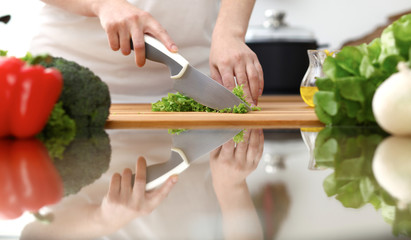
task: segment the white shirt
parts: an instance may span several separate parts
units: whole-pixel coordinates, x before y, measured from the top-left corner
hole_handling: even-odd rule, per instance
[[[40,12],[41,21],[38,34],[33,38],[29,51],[35,54],[48,53],[54,56],[60,56],[78,63],[89,68],[108,84],[113,102],[155,102],[172,90],[173,81],[170,77],[169,69],[164,65],[148,61],[144,67],[140,68],[135,65],[133,52],[126,57],[119,52],[112,51],[109,46],[106,33],[101,26],[98,17],[86,17],[73,14],[53,6],[47,5]],[[150,13],[167,31],[179,48],[179,53],[193,65],[205,73],[209,74],[208,62],[212,31],[217,17],[219,0],[128,0],[134,5]]]

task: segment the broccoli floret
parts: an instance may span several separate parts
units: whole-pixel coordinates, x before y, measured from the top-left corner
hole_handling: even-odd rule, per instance
[[[109,115],[109,110],[111,102],[108,86],[96,75],[89,69],[75,62],[59,57],[51,57],[51,59],[46,59],[40,62],[40,64],[46,67],[53,67],[58,69],[62,73],[64,82],[63,89],[59,101],[63,102],[63,107],[69,116],[75,120],[77,129],[79,130],[92,127],[103,128]]]
[[[84,187],[92,183],[108,170],[111,157],[111,148],[109,136],[102,128],[91,128],[77,133],[73,141],[68,145],[64,151],[62,158],[54,158],[54,164],[62,179],[64,187],[64,196],[74,194],[81,190]]]

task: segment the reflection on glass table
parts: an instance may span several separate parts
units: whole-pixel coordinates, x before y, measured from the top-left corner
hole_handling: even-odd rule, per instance
[[[55,217],[49,225],[42,223],[27,213],[15,220],[0,221],[0,237],[8,239],[32,238],[36,235],[55,239],[57,234],[78,236],[88,234],[90,239],[227,239],[231,236],[236,239],[240,236],[250,239],[322,239],[326,240],[349,239],[370,239],[379,240],[398,239],[392,233],[392,226],[387,224],[370,203],[357,208],[348,208],[326,194],[323,184],[333,172],[341,172],[331,163],[335,156],[326,148],[316,152],[320,157],[316,163],[326,167],[323,171],[313,171],[307,168],[310,156],[299,129],[253,129],[243,131],[232,140],[227,139],[221,147],[216,145],[213,152],[206,141],[214,138],[206,135],[180,142],[193,147],[186,149],[180,144],[178,139],[196,131],[173,130],[169,132],[165,129],[109,129],[98,133],[84,133],[68,141],[49,141],[46,145],[64,185],[63,198],[57,203],[38,210],[42,215]],[[180,161],[183,152],[189,165],[179,172],[177,182],[173,174],[151,191],[145,191],[144,173],[149,174],[149,168],[167,163],[172,157],[175,148],[181,149],[176,156]],[[334,138],[326,131],[318,132],[317,141]],[[403,227],[405,216],[402,211],[395,218]],[[368,141],[357,141],[360,149],[367,149]],[[351,164],[353,170],[357,169],[356,164]],[[275,167],[276,171],[266,171]]]
[[[48,222],[52,221],[51,216],[43,216],[38,212],[42,207],[56,203],[60,201],[63,195],[63,183],[48,154],[47,150],[42,142],[34,138],[32,139],[0,139],[0,219],[15,219],[20,217],[26,212],[32,212],[38,220]]]
[[[179,174],[188,168],[192,162],[198,159],[205,154],[220,146],[229,140],[237,137],[243,137],[244,131],[237,129],[219,129],[215,130],[211,129],[197,129],[189,130],[182,129],[168,132],[173,134],[172,140],[171,155],[167,162],[151,165],[153,166],[148,167],[146,177],[146,190],[150,190],[160,185],[164,182],[171,176],[175,174]]]
[[[378,128],[325,127],[317,136],[315,147],[315,159],[317,164],[322,167],[333,169],[333,173],[326,178],[323,183],[324,190],[329,197],[334,196],[344,207],[358,209],[370,204],[379,211],[385,221],[392,226],[393,235],[411,237],[411,190],[410,186],[411,180],[411,138],[387,137],[387,133]]]
[[[205,236],[203,232],[191,232],[205,226],[199,216],[207,221],[213,231],[206,233],[205,238],[263,239],[263,229],[246,182],[247,176],[256,169],[263,152],[264,135],[261,129],[243,130],[240,137],[235,137],[232,130],[229,137],[217,139],[215,131],[212,137],[203,132],[189,130],[175,135],[149,131],[137,136],[124,131],[113,131],[109,133],[112,146],[104,146],[112,151],[110,167],[98,178],[66,196],[61,202],[48,208],[47,212],[53,214],[54,218],[48,225],[34,220],[23,227],[21,239],[60,239],[64,238],[81,239],[97,239],[101,237],[112,239],[128,237],[134,239],[142,238],[165,239],[171,234],[176,239],[183,236],[193,239],[200,236]],[[190,166],[180,172],[185,177],[191,174],[192,181],[175,185],[183,181],[173,174],[169,175],[166,181],[148,192],[146,187],[147,170],[168,162],[173,153],[172,149],[178,149],[178,155],[183,155]],[[185,218],[186,224],[194,224],[194,228],[181,226],[177,229],[181,222],[172,221],[178,208]],[[175,196],[167,204],[167,196],[172,195],[175,190],[180,196]],[[209,185],[204,185],[204,179],[198,179],[198,175],[209,178]],[[202,139],[194,139],[192,132],[200,135]],[[194,191],[180,191],[186,188],[198,188]],[[184,138],[185,134],[191,137],[191,142]],[[158,229],[154,232],[149,232],[148,229]],[[88,153],[77,149],[83,155]],[[208,150],[204,150],[205,145],[209,145]],[[210,225],[210,220],[218,225]],[[134,160],[128,161],[131,154]],[[213,197],[217,205],[213,205]]]
[[[315,143],[319,130],[320,132],[323,128],[321,127],[305,127],[307,128],[302,128],[300,129],[301,135],[302,138],[309,151],[310,156],[308,165],[308,169],[313,170],[321,170],[322,168],[317,165],[315,160],[314,153]]]

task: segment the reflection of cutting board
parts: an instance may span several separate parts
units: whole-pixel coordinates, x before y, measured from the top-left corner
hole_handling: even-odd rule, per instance
[[[255,111],[244,114],[192,112],[151,112],[151,104],[112,104],[110,111],[110,115],[106,127],[109,128],[204,128],[229,127],[287,128],[312,127],[322,126],[317,117],[313,108],[307,106],[302,100],[300,96],[264,96],[260,98],[258,105],[262,111]]]

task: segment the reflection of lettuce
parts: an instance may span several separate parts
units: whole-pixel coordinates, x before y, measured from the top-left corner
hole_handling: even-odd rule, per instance
[[[377,208],[381,206],[380,194],[374,192],[378,188],[378,184],[375,179],[372,172],[372,160],[374,152],[379,143],[383,140],[382,132],[373,128],[367,129],[326,127],[318,134],[314,152],[317,165],[321,167],[327,167],[334,168],[335,172],[324,180],[324,188],[328,196],[335,196],[346,207],[358,208],[369,202]]]
[[[360,208],[368,203],[372,204],[377,210],[380,210],[384,220],[393,226],[393,234],[400,235],[411,236],[411,209],[401,210],[397,209],[395,199],[391,196],[379,185],[374,176],[372,169],[372,163],[375,151],[377,147],[387,134],[378,128],[325,127],[318,135],[316,140],[314,152],[316,163],[319,167],[333,168],[334,172],[325,179],[323,183],[324,190],[329,197],[333,196],[347,208]]]
[[[395,210],[395,218],[393,224],[392,222],[393,228],[393,232],[396,236],[401,235],[407,236],[411,236],[411,209],[410,207],[404,210],[401,210],[397,208]]]
[[[64,184],[64,196],[74,194],[81,190],[81,188],[90,184],[100,177],[108,168],[111,155],[111,147],[109,138],[104,129],[97,128],[95,129],[90,129],[79,132],[77,132],[76,136],[72,142],[65,149],[62,158],[54,158],[54,164],[59,172]]]

